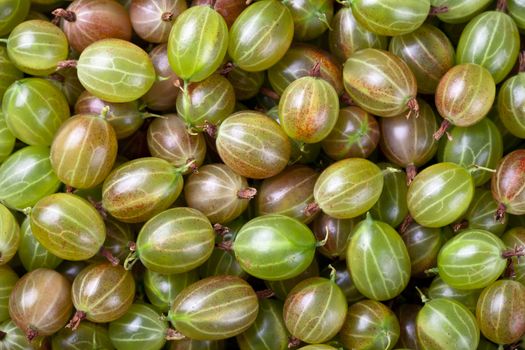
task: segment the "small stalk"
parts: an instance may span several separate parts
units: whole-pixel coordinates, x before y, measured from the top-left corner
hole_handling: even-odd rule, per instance
[[[450,9],[446,6],[436,6],[438,7],[431,6],[431,8],[429,12],[429,16],[436,16],[440,14],[447,13],[449,10]]]
[[[328,242],[329,236],[329,231],[328,226],[325,226],[325,232],[326,230],[325,236],[323,240],[319,241],[316,243],[316,247],[323,247]]]
[[[291,348],[295,348],[301,345],[301,340],[293,336],[290,336],[289,339],[288,348],[291,349]]]
[[[308,203],[303,211],[303,212],[306,217],[310,217],[316,214],[320,211],[320,207],[319,206],[317,203],[313,202],[314,203]]]
[[[430,276],[437,275],[439,273],[439,269],[436,267],[427,269],[424,271],[425,275]]]
[[[182,340],[186,338],[183,334],[176,330],[172,328],[168,328],[165,339],[169,341],[176,340]]]
[[[114,266],[115,266],[119,265],[120,261],[118,258],[113,255],[110,251],[103,247],[101,247],[100,250],[100,254],[104,257]]]
[[[406,166],[406,185],[409,186],[417,175],[417,169],[413,163],[410,164]]]
[[[5,338],[7,334],[6,332],[0,331],[0,341],[4,339]]]
[[[204,132],[213,139],[216,139],[217,135],[218,127],[215,125],[207,121],[206,121],[203,127],[203,132]]]
[[[417,287],[415,287],[417,291],[420,296],[421,300],[424,303],[426,303],[431,300],[419,289],[419,287],[415,286]]]
[[[464,229],[468,228],[469,224],[470,223],[466,220],[462,220],[462,221],[456,223],[452,225],[452,229],[454,233],[456,233],[463,229]]]
[[[405,233],[409,226],[413,223],[413,219],[410,214],[407,214],[402,222],[399,227],[399,232],[401,233]]]
[[[340,99],[342,103],[347,105],[350,106],[355,106],[355,104],[351,97],[349,96],[347,92],[345,92],[341,95]]]
[[[31,326],[29,326],[26,332],[26,336],[29,342],[31,342],[36,338],[40,335],[39,334],[38,331]]]
[[[317,78],[320,78],[321,74],[321,61],[319,60],[317,60],[314,64],[309,73],[309,76]]]
[[[498,0],[496,8],[496,10],[501,12],[506,13],[507,11],[507,1],[505,0]]]
[[[525,72],[525,51],[521,51],[519,55],[519,72]]]
[[[102,202],[100,201],[96,201],[93,197],[89,196],[88,195],[88,200],[94,207],[99,213],[103,218],[103,219],[107,219],[108,215],[107,212],[103,206]]]
[[[76,311],[73,317],[65,327],[68,328],[69,328],[73,331],[75,331],[79,326],[83,319],[84,320],[86,317],[86,313],[82,311]]]
[[[505,216],[506,211],[506,207],[503,203],[499,203],[498,207],[495,214],[495,220],[500,223],[503,223]]]
[[[65,60],[57,63],[57,66],[56,71],[63,69],[72,68],[76,68],[78,63],[78,61],[76,60]]]
[[[269,88],[265,87],[261,87],[259,91],[259,93],[276,101],[278,101],[280,98],[279,94]]]
[[[333,29],[330,24],[327,18],[326,14],[319,11],[317,11],[316,16],[319,21],[325,24],[328,29],[328,30],[333,31]]]
[[[406,117],[408,119],[413,115],[411,114],[415,115],[415,119],[419,117],[420,109],[419,105],[415,97],[414,97],[410,99],[409,100],[407,103],[408,109],[409,107],[409,112]]]
[[[216,243],[216,248],[220,249],[224,251],[229,252],[233,251],[233,242],[231,241],[222,241],[224,242]]]
[[[135,263],[139,260],[138,255],[138,253],[136,249],[136,244],[135,242],[131,242],[128,244],[130,252],[128,256],[126,258],[124,262],[124,268],[128,271],[132,269]]]
[[[329,263],[328,267],[330,270],[330,281],[334,283],[335,283],[337,274],[337,270],[330,264]]]
[[[161,20],[165,22],[171,22],[173,20],[174,14],[171,12],[164,12],[161,16]]]
[[[219,223],[217,223],[213,225],[213,228],[217,235],[218,235],[224,238],[224,236],[230,232],[230,230],[228,227],[224,226]]]
[[[493,173],[496,173],[496,170],[494,169],[489,168],[485,167],[475,164],[472,164],[467,170],[471,173],[482,170],[485,171]]]
[[[52,15],[55,16],[54,20],[64,19],[65,20],[69,22],[75,22],[76,20],[76,16],[75,12],[67,10],[62,8],[58,8],[51,12]]]
[[[399,168],[389,167],[384,168],[381,172],[383,176],[393,173],[399,173],[403,170],[397,169]]]
[[[219,74],[226,77],[235,67],[235,65],[231,62],[226,62],[228,63],[224,64],[222,68],[220,69]]]
[[[435,140],[439,140],[447,131],[451,124],[450,123],[448,120],[443,120],[440,127],[433,135],[433,136]],[[451,139],[450,137],[449,135],[449,139]]]
[[[249,200],[253,199],[256,195],[257,193],[257,189],[252,187],[249,187],[242,189],[237,192],[237,197],[240,199],[245,199]]]
[[[260,299],[268,299],[274,296],[276,294],[270,289],[265,289],[263,290],[257,291],[256,294],[259,300]]]

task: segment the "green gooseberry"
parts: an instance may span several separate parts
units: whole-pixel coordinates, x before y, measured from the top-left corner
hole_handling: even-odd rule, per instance
[[[54,172],[51,165],[49,148],[44,146],[27,146],[11,155],[0,167],[0,199],[4,205],[12,209],[21,210],[35,205],[39,200],[48,195],[55,193],[61,185],[60,181]]]
[[[447,11],[437,14],[437,17],[442,21],[446,23],[465,23],[482,11],[493,2],[491,0],[431,0],[431,5],[435,8],[446,7]]]
[[[307,41],[320,37],[330,26],[330,22],[332,21],[334,5],[332,1],[322,0],[305,1],[299,0],[287,0],[283,2],[291,12],[294,24],[294,39],[297,41]]]
[[[439,276],[449,285],[454,288],[465,290],[469,290],[483,288],[491,284],[498,279],[506,268],[505,245],[499,237],[487,231],[476,229],[468,229],[461,232],[444,244],[439,253],[438,258],[438,264]]]
[[[130,102],[138,99],[148,92],[155,80],[156,73],[150,58],[144,50],[132,43],[121,39],[103,39],[93,43],[83,50],[76,65],[78,77],[81,83],[87,91],[103,100],[110,102]]]
[[[30,9],[31,1],[21,0],[8,0],[2,2],[2,13],[0,16],[0,38],[10,33],[14,27],[24,20],[27,16]]]
[[[315,277],[304,280],[294,287],[287,297],[285,302],[283,316],[287,328],[293,336],[307,343],[323,343],[333,338],[339,331],[345,321],[348,306],[346,298],[343,292],[335,282],[335,273],[331,279],[319,277]]]
[[[451,299],[459,302],[465,306],[475,315],[476,310],[476,306],[482,289],[478,289],[464,290],[455,288],[448,285],[438,274],[432,281],[429,287],[428,292],[429,299],[446,298]]]
[[[171,67],[178,77],[186,82],[198,82],[207,78],[220,67],[226,54],[228,43],[228,27],[223,17],[216,11],[208,6],[193,6],[181,13],[178,17],[171,30],[168,41],[168,58]]]
[[[192,270],[201,265],[211,256],[215,242],[215,232],[208,218],[196,209],[182,207],[178,207],[161,212],[146,222],[139,233],[136,242],[136,250],[127,260],[125,267],[131,266],[133,259],[139,258],[143,265],[149,270],[163,274],[182,273]]]
[[[6,335],[0,339],[0,350],[9,350],[13,349],[22,350],[34,350],[33,344],[29,341],[24,333],[13,321],[8,319],[0,324],[0,333]]]
[[[17,80],[22,79],[23,73],[9,60],[6,48],[0,45],[0,103],[2,102],[4,94],[8,87]],[[24,2],[24,0],[14,0],[17,1]]]
[[[9,297],[16,283],[19,279],[18,275],[7,265],[0,265],[0,281],[1,285],[0,290],[0,323],[10,319],[9,314],[8,308],[9,302]],[[0,341],[0,350],[2,345],[1,340]]]
[[[254,218],[244,225],[238,233],[233,244],[236,259],[244,270],[251,275],[268,281],[283,280],[297,276],[310,265],[314,257],[317,243],[311,230],[304,224],[293,218],[278,214],[269,214]]]
[[[372,217],[378,220],[386,223],[393,227],[399,226],[403,221],[408,213],[408,209],[406,199],[407,190],[406,181],[406,174],[401,170],[398,172],[389,172],[384,175],[384,185],[380,197],[370,210]],[[379,168],[383,170],[390,168],[394,168],[396,167],[388,163],[378,163]]]
[[[220,340],[241,334],[245,331],[255,322],[259,309],[259,305],[256,294],[250,285],[240,277],[224,275],[205,278],[187,287],[176,297],[168,314],[168,318],[176,329],[186,337],[197,340]]]
[[[160,317],[162,316],[150,306],[143,304],[133,304],[124,315],[109,324],[108,334],[112,344],[119,350],[135,350],[139,348],[143,350],[160,350],[166,342],[168,327],[168,322]]]
[[[525,228],[521,226],[515,227],[505,232],[501,237],[502,240],[507,248],[508,249],[515,249],[516,247],[525,246]],[[511,259],[515,273],[514,279],[519,282],[525,283],[525,259],[518,259],[518,257],[512,257]]]
[[[263,71],[269,68],[278,62],[284,56],[291,44],[294,34],[294,23],[292,15],[289,9],[279,1],[275,0],[262,0],[256,2],[244,10],[235,21],[230,29],[230,36],[229,40],[228,53],[235,65],[246,71],[251,72]]]
[[[411,262],[406,246],[399,234],[389,225],[380,221],[373,220],[369,213],[366,218],[353,229],[347,250],[346,256],[347,264],[354,282],[359,292],[368,298],[380,301],[392,299],[401,293],[408,284],[411,273]]]
[[[20,228],[18,223],[13,215],[4,205],[0,204],[0,266],[1,266],[9,262],[15,255],[18,249],[20,242]]]
[[[256,319],[252,326],[236,337],[240,350],[263,350],[267,349],[278,350],[287,350],[289,343],[289,333],[285,325],[283,318],[283,305],[281,301],[270,299],[261,299],[259,302],[259,311]]]
[[[519,138],[525,138],[525,127],[523,110],[524,98],[525,74],[521,71],[522,67],[519,73],[505,81],[501,87],[498,94],[497,105],[498,116],[507,132]]]
[[[309,266],[302,272],[298,275],[287,279],[279,280],[269,280],[265,281],[265,285],[272,291],[279,300],[284,301],[293,288],[299,283],[309,278],[316,277],[320,276],[318,261],[314,258]]]
[[[172,302],[181,291],[190,285],[198,281],[199,277],[196,271],[194,270],[178,274],[162,274],[146,269],[144,276],[144,288],[149,301],[157,310],[164,313],[169,311]]]
[[[62,259],[75,261],[88,259],[94,256],[103,245],[106,235],[106,229],[102,218],[98,211],[86,200],[76,195],[69,193],[57,193],[41,198],[30,211],[30,220],[31,230],[35,238],[51,253]]]
[[[30,218],[26,217],[21,226],[21,236],[20,245],[18,251],[18,256],[26,271],[30,272],[36,269],[41,268],[55,269],[62,263],[62,259],[49,252],[33,235],[30,224]]]
[[[474,184],[471,173],[466,169],[461,166],[454,163],[444,162],[432,165],[426,168],[416,176],[408,188],[407,197],[408,210],[413,219],[422,226],[438,228],[452,223],[456,221],[465,214],[472,200],[474,193]]]
[[[510,218],[506,216],[501,220],[496,220],[494,213],[498,210],[498,204],[493,198],[490,190],[478,188],[474,193],[474,197],[463,219],[466,220],[467,228],[476,229],[480,229],[488,231],[500,236],[504,233]]]
[[[188,165],[181,168],[176,168],[167,161],[153,157],[145,157],[126,162],[113,170],[104,181],[102,189],[102,205],[107,212],[119,221],[130,223],[144,222],[171,206],[183,189],[183,179],[181,174],[186,171]]]
[[[70,329],[64,328],[51,337],[52,350],[90,350],[94,349],[99,350],[114,350],[114,347],[109,337],[107,328],[104,326],[89,322],[83,322],[73,333]]]
[[[325,169],[318,178],[314,187],[314,199],[323,212],[332,217],[340,219],[349,219],[363,214],[370,210],[377,201],[381,195],[384,181],[382,172],[378,166],[368,160],[360,158],[350,158],[336,162]]]
[[[406,246],[411,262],[411,275],[417,277],[426,277],[426,271],[436,266],[437,262],[437,257],[441,247],[444,242],[440,228],[436,228],[424,227],[416,223],[412,223],[400,234]]]
[[[69,106],[67,100],[62,92],[50,82],[46,80],[38,78],[27,78],[18,80],[9,87],[4,96],[2,107],[2,111],[6,122],[9,129],[16,138],[29,145],[33,145],[50,146],[56,132],[64,121],[69,118],[70,114]]]
[[[442,350],[449,349],[458,349],[473,350],[477,349],[480,337],[480,331],[474,315],[463,305],[457,301],[447,298],[437,298],[426,302],[422,309],[419,312],[416,321],[417,331],[417,335],[422,349]]]
[[[56,70],[59,62],[66,59],[69,53],[69,48],[67,38],[60,28],[48,21],[40,20],[29,20],[18,24],[11,32],[7,40],[7,51],[9,58],[19,70],[31,75],[44,76],[51,74]]]
[[[16,140],[15,136],[11,132],[8,127],[3,114],[0,110],[0,164],[8,158],[11,154],[14,149]]]

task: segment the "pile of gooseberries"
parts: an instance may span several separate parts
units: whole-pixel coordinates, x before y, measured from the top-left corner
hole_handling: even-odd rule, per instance
[[[0,0],[0,350],[454,350],[525,349],[525,51],[520,54],[521,34],[525,32],[525,0]]]

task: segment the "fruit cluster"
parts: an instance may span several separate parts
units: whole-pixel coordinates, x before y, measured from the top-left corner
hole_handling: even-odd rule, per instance
[[[525,348],[525,201],[525,52],[520,54],[521,32],[525,33],[525,0],[252,0],[0,0],[0,350],[285,350],[290,348],[308,350],[460,350]]]

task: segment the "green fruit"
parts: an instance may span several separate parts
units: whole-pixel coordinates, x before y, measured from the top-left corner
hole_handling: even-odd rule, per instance
[[[6,48],[0,45],[0,103],[1,103],[5,92],[10,85],[23,77],[23,73],[9,60]],[[13,0],[23,3],[25,2],[22,0]],[[0,27],[1,25],[1,19],[0,21]]]
[[[309,266],[302,272],[298,275],[294,277],[287,279],[274,281],[270,280],[265,281],[265,285],[273,292],[278,299],[284,301],[293,288],[302,281],[312,277],[319,277],[319,267],[318,263],[315,258],[314,258]]]
[[[287,136],[277,123],[262,113],[251,111],[242,111],[233,114],[222,123],[218,130],[216,142],[218,153],[225,164],[238,174],[249,178],[260,179],[267,178],[279,174],[287,165],[290,158],[291,145]],[[276,1],[274,0],[264,0],[255,4],[259,4],[265,1]]]
[[[138,348],[145,350],[160,350],[166,342],[166,338],[168,329],[168,325],[167,321],[161,319],[161,315],[150,306],[143,304],[133,304],[123,316],[109,324],[108,334],[112,344],[119,350],[134,350]]]
[[[476,315],[482,334],[491,341],[498,344],[512,344],[520,340],[525,332],[525,318],[522,316],[525,311],[525,287],[520,282],[509,280],[501,280],[496,282],[484,289],[480,296],[477,304]]]
[[[406,181],[406,174],[402,171],[398,172],[389,172],[384,175],[384,185],[380,197],[370,210],[372,217],[378,220],[386,223],[393,227],[399,226],[403,221],[408,213],[408,209],[406,199],[407,190]],[[386,169],[393,166],[391,164],[385,163],[378,163],[379,169]]]
[[[294,81],[286,87],[279,101],[279,113],[280,125],[289,137],[300,142],[309,143],[318,143],[328,136],[334,127],[337,121],[339,113],[339,101],[337,93],[331,84],[322,79],[313,77],[303,77]]]
[[[251,275],[266,280],[282,280],[297,276],[309,266],[315,255],[316,241],[310,229],[305,225],[293,218],[277,214],[270,214],[255,218],[246,223],[238,233],[233,244],[235,255],[242,268]]]
[[[45,196],[37,202],[31,211],[30,217],[31,229],[35,238],[51,253],[62,259],[75,261],[88,259],[94,256],[103,245],[106,235],[106,231],[102,217],[88,201],[76,195],[68,193],[59,193]]]
[[[417,91],[417,83],[414,75],[407,64],[401,59],[389,52],[377,49],[367,48],[352,54],[344,64],[343,75],[345,89],[355,104],[371,114],[383,117],[390,117],[399,115],[408,111],[417,111],[416,95]]]
[[[403,241],[397,232],[388,224],[373,220],[371,216],[367,214],[367,218],[360,223],[353,229],[346,255],[347,264],[354,282],[359,292],[368,298],[380,301],[391,299],[399,295],[406,287],[410,278],[411,266],[410,257]]]
[[[490,110],[494,102],[496,89],[493,78],[488,70],[476,64],[469,63],[458,65],[450,69],[443,77],[440,81],[435,94],[435,103],[439,113],[447,122],[457,126],[465,127],[473,125],[482,119]],[[437,133],[436,138],[441,137]]]
[[[119,265],[114,265],[107,263],[100,264],[92,264],[82,270],[75,279],[72,285],[72,301],[77,311],[75,316],[81,320],[85,318],[90,321],[98,323],[102,323],[111,322],[123,316],[132,305],[135,294],[135,282],[131,273]]]
[[[399,36],[393,37],[389,45],[389,51],[404,60],[414,74],[417,82],[418,92],[424,94],[434,94],[440,80],[447,71],[455,65],[455,51],[450,41],[442,31],[435,27],[429,24],[424,24],[414,32]]]
[[[375,150],[379,140],[379,126],[375,117],[358,107],[353,106],[340,109],[335,125],[330,133],[321,143],[324,152],[331,158],[335,160],[339,160],[356,157],[359,158],[366,158]]]
[[[198,82],[204,80],[219,68],[227,51],[229,38],[227,24],[223,18],[218,12],[207,6],[194,6],[184,11],[177,19],[171,30],[168,41],[168,57],[171,67],[178,77],[187,82]]]
[[[476,229],[469,229],[461,232],[448,241],[441,249],[438,258],[438,267],[440,277],[449,285],[454,288],[465,290],[469,290],[483,288],[491,284],[498,279],[505,269],[506,265],[506,260],[501,256],[506,247],[502,240],[495,235],[487,231]]]
[[[183,167],[194,160],[193,166],[198,168],[203,164],[207,148],[203,133],[193,134],[188,133],[185,122],[180,117],[175,114],[170,114],[163,116],[166,118],[155,118],[148,128],[147,137],[148,148],[152,156],[166,160],[177,167]],[[192,169],[190,168],[182,174],[185,175],[191,173]]]
[[[314,202],[313,193],[313,189],[316,181],[319,175],[316,171],[306,166],[299,165],[295,165],[283,170],[280,174],[264,180],[258,190],[256,198],[256,212],[257,216],[269,214],[280,214],[289,216],[307,224],[315,219],[317,212],[313,213],[308,212],[308,205]]]
[[[65,35],[58,27],[47,21],[39,20],[30,20],[18,24],[11,32],[7,41],[7,51],[9,58],[15,65],[20,70],[27,74],[43,76],[53,73],[57,68],[57,64],[68,57],[68,42]]]
[[[512,69],[518,57],[520,44],[520,39],[518,29],[512,18],[503,12],[499,11],[487,11],[477,16],[468,23],[461,35],[457,49],[457,64],[470,63],[479,64],[488,70],[492,75],[496,84],[500,83],[508,74]]]
[[[18,251],[18,256],[26,271],[30,272],[36,269],[41,268],[56,269],[62,261],[62,259],[52,254],[44,247],[38,241],[34,236],[31,230],[29,216],[23,222],[21,226],[21,236],[20,245]]]
[[[196,271],[190,271],[179,274],[171,274],[167,275],[156,273],[146,268],[144,275],[144,288],[149,301],[159,311],[164,313],[169,311],[172,302],[179,293],[185,288],[199,280],[198,276]]]
[[[340,338],[345,347],[352,349],[366,350],[381,349],[389,350],[394,348],[400,334],[400,329],[399,322],[395,314],[386,306],[379,302],[372,300],[364,300],[351,305],[348,310],[348,314],[340,333]]]
[[[40,146],[28,146],[12,154],[0,167],[0,200],[7,206],[12,209],[21,210],[35,205],[40,199],[57,191],[60,185],[60,181],[55,174],[52,168],[49,158],[50,152],[48,147]]]
[[[409,213],[416,222],[423,226],[430,227],[441,227],[453,223],[463,216],[467,210],[472,200],[474,193],[474,185],[472,177],[466,169],[453,163],[438,163],[426,168],[416,176],[408,189],[407,196],[407,201]]]
[[[451,299],[443,298],[437,298],[427,302],[419,312],[417,318],[417,335],[422,349],[427,350],[435,350],[456,349],[473,350],[477,349],[480,337],[480,332],[474,316],[467,308],[458,302]]]
[[[388,43],[387,37],[374,34],[366,29],[357,22],[352,12],[352,7],[342,7],[335,15],[331,24],[332,29],[328,34],[328,39],[330,52],[343,62],[347,60],[353,53],[366,48],[387,49]]]
[[[448,23],[462,23],[466,22],[476,15],[484,10],[487,6],[491,4],[492,0],[431,0],[431,5],[437,8],[442,7],[446,7],[447,11],[443,13],[440,13],[436,16],[442,21]]]
[[[494,213],[497,212],[498,204],[494,199],[490,191],[483,189],[476,189],[473,199],[466,214],[463,219],[467,221],[468,225],[468,228],[485,230],[493,233],[498,236],[500,236],[504,233],[508,223],[508,217],[506,216],[501,220],[496,220]]]
[[[449,285],[438,275],[432,281],[428,290],[428,295],[430,299],[445,298],[456,301],[462,304],[468,308],[474,315],[476,311],[476,306],[480,295],[483,289],[476,289],[466,290],[454,288]]]
[[[229,40],[228,53],[235,65],[246,71],[251,72],[263,71],[274,65],[283,57],[290,46],[294,33],[294,23],[292,15],[289,9],[278,1],[274,0],[262,0],[256,2],[244,10],[235,21],[230,29],[230,36]]]
[[[0,323],[9,320],[9,310],[8,312],[9,297],[16,283],[19,279],[18,275],[7,265],[2,265],[0,268],[0,285],[1,283],[0,292]],[[2,341],[0,338],[0,349],[2,349]]]
[[[0,324],[0,331],[6,335],[0,339],[0,350],[10,350],[14,349],[21,350],[34,350],[33,345],[29,341],[24,333],[13,321],[9,319]]]
[[[168,208],[177,198],[182,191],[183,185],[182,171],[176,168],[166,161],[158,158],[149,157],[137,159],[124,163],[112,171],[104,181],[102,191],[102,205],[113,217],[122,222],[134,223],[143,222]]]
[[[430,0],[406,0],[402,2],[395,0],[356,0],[351,2],[354,15],[358,22],[365,28],[378,35],[393,36],[405,34],[412,32],[421,26],[426,19],[430,10]]]
[[[128,102],[136,100],[146,94],[155,81],[156,74],[152,63],[147,53],[137,46],[127,41],[119,39],[104,39],[95,42],[88,46],[80,56],[77,65],[78,78],[85,89],[100,99],[110,102]]]
[[[12,291],[9,300],[9,313],[10,317],[25,334],[30,341],[39,336],[46,336],[51,335],[64,327],[72,311],[71,294],[71,284],[64,276],[53,270],[42,268],[28,273],[19,279]]]
[[[333,2],[326,0],[311,0],[307,1],[297,0],[287,0],[289,1],[283,2],[291,12],[294,24],[294,39],[297,41],[306,41],[314,39],[323,34],[328,28],[333,16]]]
[[[166,210],[155,216],[146,222],[139,233],[136,244],[136,249],[138,256],[145,267],[154,272],[166,274],[187,272],[203,264],[211,255],[214,247],[215,239],[215,232],[209,220],[200,211],[190,208],[179,207]]]
[[[317,180],[314,189],[314,197],[316,202],[324,213],[335,218],[342,219],[347,219],[359,216],[370,210],[380,197],[384,182],[382,170],[373,163],[365,159],[359,158],[349,158],[337,162],[331,165],[323,171]]]
[[[246,210],[253,195],[254,189],[249,187],[246,178],[237,174],[223,164],[208,164],[198,169],[197,173],[191,174],[186,183],[184,189],[184,193],[185,199],[189,207],[196,209],[203,213],[212,223],[227,223],[237,218]]]
[[[1,266],[7,263],[13,258],[17,251],[20,243],[20,227],[12,213],[7,209],[4,205],[0,204],[0,266]]]
[[[22,0],[7,0],[2,2],[2,13],[0,16],[0,36],[4,36],[10,33],[12,29],[26,18],[29,12],[31,3],[30,1]]]
[[[278,95],[282,95],[284,91],[291,83],[300,78],[309,76],[314,66],[319,62],[319,70],[320,77],[332,85],[338,95],[342,95],[344,88],[342,78],[342,68],[338,62],[328,53],[316,47],[305,44],[293,44],[280,61],[268,69],[268,80],[274,90]]]
[[[449,130],[450,139],[442,137],[438,151],[438,161],[443,162],[452,162],[467,168],[471,167],[475,165],[491,169],[496,167],[503,154],[503,143],[500,132],[490,119],[485,118],[477,123],[468,127],[454,127]],[[471,173],[475,186],[481,186],[491,179],[492,174],[487,171],[478,171]]]
[[[201,280],[184,289],[174,300],[168,317],[175,329],[187,337],[196,340],[220,340],[241,334],[245,331],[255,322],[259,308],[257,297],[251,286],[241,278],[233,276],[215,276]]]
[[[8,158],[11,154],[15,146],[16,139],[9,129],[6,123],[3,113],[0,110],[0,164]]]
[[[257,318],[251,327],[236,337],[240,350],[287,350],[289,342],[289,333],[286,328],[283,318],[283,305],[280,301],[269,299],[261,299],[259,302],[259,310]]]
[[[525,87],[525,74],[520,73],[506,81],[501,87],[498,94],[497,106],[500,120],[504,126],[511,134],[520,138],[525,138],[525,117],[524,112],[525,95],[524,91]]]
[[[341,261],[336,261],[324,268],[321,272],[321,276],[328,278],[330,278],[332,273],[332,266],[335,270],[335,282],[340,288],[344,294],[349,305],[354,303],[365,298],[358,290],[355,285],[348,268],[345,260],[339,260]]]
[[[313,277],[302,282],[295,286],[288,295],[285,302],[283,317],[287,328],[293,336],[307,343],[321,343],[332,339],[339,331],[343,325],[347,312],[347,302],[344,294],[334,281],[319,277]]]
[[[192,127],[203,128],[207,123],[218,125],[234,112],[236,98],[233,86],[226,78],[219,74],[213,74],[200,82],[185,85],[184,92],[178,95],[176,105],[178,114],[185,122],[188,126]]]
[[[401,235],[402,238],[406,246],[411,262],[411,275],[417,277],[427,277],[425,271],[435,267],[437,263],[437,257],[441,247],[444,242],[442,238],[441,229],[424,227],[413,222]]]
[[[67,120],[57,132],[52,143],[50,159],[53,169],[60,180],[67,185],[76,188],[92,188],[102,183],[107,177],[114,165],[117,154],[117,138],[113,127],[101,116],[87,114],[83,115],[77,115]]]
[[[70,116],[69,107],[68,103],[63,93],[50,82],[46,80],[37,78],[26,78],[17,81],[11,85],[5,93],[2,108],[5,120],[9,129],[16,138],[29,145],[33,145],[50,146],[56,132],[64,121]]]
[[[52,346],[52,350],[113,350],[114,348],[109,337],[107,329],[105,326],[100,325],[89,322],[83,322],[73,333],[70,329],[64,328],[54,335],[51,340]]]
[[[521,30],[525,29],[525,3],[521,0],[508,0],[506,4],[508,13],[511,16],[521,32]]]

